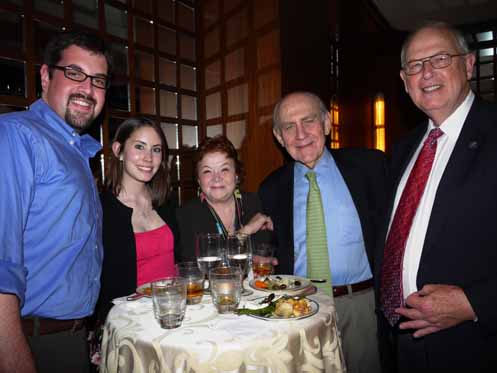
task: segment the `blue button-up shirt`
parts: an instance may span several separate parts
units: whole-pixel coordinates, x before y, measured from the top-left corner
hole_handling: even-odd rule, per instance
[[[101,148],[100,144],[88,135],[80,136],[51,109],[43,100],[38,100],[31,106],[29,111],[0,115],[0,293],[16,294],[21,303],[21,316],[35,316],[62,319],[80,318],[92,314],[100,289],[100,275],[103,256],[101,236],[102,212],[89,161]]]
[[[325,149],[324,153],[314,168],[321,194],[324,211],[331,273],[333,285],[340,285],[357,283],[371,278],[372,274],[365,249],[360,220],[353,200],[342,176],[331,154]],[[309,187],[309,183],[305,175],[310,170],[301,163],[296,162],[294,168],[294,199],[293,204],[294,219],[295,275],[306,277],[307,266],[306,243],[306,204]]]

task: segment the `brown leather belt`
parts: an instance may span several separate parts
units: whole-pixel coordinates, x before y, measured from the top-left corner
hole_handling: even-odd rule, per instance
[[[83,328],[85,324],[85,319],[79,319],[61,320],[44,318],[34,317],[29,318],[23,318],[21,322],[24,334],[29,337],[38,336],[56,333],[69,330],[73,333]]]
[[[334,286],[333,287],[333,293],[334,297],[339,297],[345,295],[351,294],[355,292],[368,289],[372,287],[373,287],[373,281],[374,280],[371,279],[357,283],[348,285]]]

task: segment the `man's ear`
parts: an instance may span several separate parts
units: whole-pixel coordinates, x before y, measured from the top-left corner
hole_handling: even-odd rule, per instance
[[[324,115],[323,127],[324,135],[326,136],[330,133],[331,129],[331,122],[329,114],[325,114],[327,115]]]
[[[50,82],[50,77],[48,65],[44,64],[43,64],[40,69],[41,83],[41,85],[43,93],[45,93],[48,89]]]
[[[408,88],[407,85],[407,77],[404,71],[402,70],[400,70],[400,76],[404,84],[405,91],[409,94]]]
[[[281,135],[281,130],[278,128],[274,128],[273,130],[273,134],[279,143],[282,147],[285,147],[285,144],[283,139]]]

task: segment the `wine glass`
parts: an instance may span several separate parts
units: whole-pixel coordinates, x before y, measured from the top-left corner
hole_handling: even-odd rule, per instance
[[[210,291],[210,287],[208,277],[209,270],[223,264],[224,250],[222,246],[223,237],[219,234],[207,233],[201,233],[196,236],[196,252],[197,264],[204,277],[204,292],[209,293]]]
[[[226,258],[229,266],[234,267],[239,267],[241,274],[241,279],[242,295],[249,295],[253,293],[251,290],[244,288],[243,283],[244,278],[247,276],[249,264],[251,256],[251,243],[252,241],[250,235],[238,233],[230,235],[226,238]]]

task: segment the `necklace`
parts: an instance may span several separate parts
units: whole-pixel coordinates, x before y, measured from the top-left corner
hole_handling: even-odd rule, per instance
[[[239,227],[243,227],[242,218],[243,212],[242,205],[242,201],[241,194],[236,194],[235,192],[234,196],[235,206],[235,214],[233,224],[233,230],[235,230]],[[211,205],[207,202],[206,202],[211,214],[214,219],[216,224],[216,228],[219,234],[223,235],[223,237],[227,238],[229,234],[229,229],[223,223],[219,216]]]

